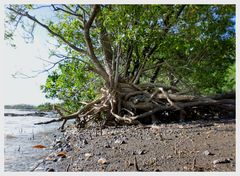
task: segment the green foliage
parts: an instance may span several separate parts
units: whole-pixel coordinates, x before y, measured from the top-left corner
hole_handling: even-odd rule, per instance
[[[66,61],[59,65],[58,69],[52,72],[48,77],[45,84],[40,87],[46,95],[47,98],[56,98],[62,101],[65,108],[71,111],[75,111],[79,109],[82,101],[88,101],[93,100],[96,96],[96,94],[99,89],[100,79],[96,78],[92,72],[86,71],[85,66],[79,60],[75,59],[74,60]]]
[[[208,94],[219,93],[235,89],[235,6],[231,5],[184,5],[102,5],[100,15],[99,13],[90,31],[90,36],[92,40],[94,51],[102,64],[103,53],[99,39],[101,28],[96,24],[101,24],[106,28],[112,44],[112,48],[115,52],[120,42],[122,54],[119,66],[122,77],[127,61],[127,57],[130,47],[133,46],[132,59],[128,76],[133,75],[136,63],[142,63],[147,59],[145,68],[154,68],[157,64],[161,63],[160,71],[157,78],[156,82],[171,85],[175,80],[179,88],[201,94]],[[45,84],[41,87],[47,98],[56,98],[62,101],[67,109],[73,111],[78,109],[81,105],[80,101],[89,101],[95,98],[100,89],[104,83],[100,77],[89,70],[85,63],[87,62],[90,66],[95,67],[89,58],[75,51],[60,39],[50,34],[48,34],[56,39],[58,43],[56,49],[63,48],[69,57],[74,59],[69,59],[59,64],[58,68],[49,74]],[[61,36],[62,36],[73,45],[86,51],[87,49],[84,36],[83,27],[83,22],[77,17],[62,11],[53,11],[54,18],[45,19],[44,21],[51,30]],[[92,6],[86,5],[80,6],[86,10],[83,11],[75,5],[67,5],[68,8],[72,8],[80,16],[90,13]],[[141,75],[140,83],[148,83],[153,75],[155,69],[150,69]],[[24,5],[17,7],[20,11],[33,9],[35,5]],[[156,49],[149,58],[145,57],[148,50],[156,45]],[[17,17],[10,13],[9,15],[10,23],[16,21]],[[8,39],[13,37],[11,31],[6,31],[5,35]]]
[[[48,111],[52,111],[53,109],[53,105],[50,103],[43,103],[45,104],[41,104],[36,107],[37,110],[40,111],[44,111],[44,112]]]
[[[182,5],[140,5],[136,6],[126,5],[121,6],[113,5],[113,6],[104,8],[101,14],[101,19],[114,40],[117,44],[120,40],[123,45],[128,46],[130,42],[137,46],[140,53],[144,53],[145,48],[151,46],[158,45],[159,47],[148,61],[149,67],[157,63],[160,59],[164,59],[158,81],[170,85],[169,74],[173,75],[175,80],[180,80],[178,86],[184,89],[190,89],[197,93],[206,94],[226,92],[229,83],[224,78],[230,67],[234,66],[235,54],[235,32],[234,28],[235,22],[234,18],[235,10],[235,6],[215,5],[192,5],[186,6],[181,15],[178,13]],[[151,70],[141,80],[147,82],[153,73]],[[164,21],[168,20],[168,33],[164,32]],[[139,58],[135,55],[136,58],[143,62],[144,58]],[[125,52],[127,52],[127,47],[125,47]]]
[[[232,65],[227,69],[227,72],[224,78],[224,82],[223,91],[235,90],[236,84],[236,63]]]

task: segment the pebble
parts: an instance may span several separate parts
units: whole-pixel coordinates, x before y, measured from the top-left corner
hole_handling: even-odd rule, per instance
[[[102,134],[103,136],[108,135],[108,131],[106,130],[102,130]]]
[[[136,150],[138,151],[134,151],[130,154],[135,155],[142,155],[146,153],[146,151],[144,150]]]
[[[173,158],[173,156],[169,155],[165,158],[168,159]]]
[[[108,142],[104,144],[104,147],[107,148],[111,148]]]
[[[61,139],[59,138],[55,140],[57,145],[57,143],[62,143]]]
[[[71,138],[71,136],[67,136],[66,139],[66,141],[69,141]]]
[[[87,140],[85,139],[84,138],[82,142],[84,145],[88,144]]]
[[[145,154],[147,152],[144,150],[138,150],[135,152],[139,155]]]
[[[85,161],[87,161],[90,157],[94,156],[90,153],[85,153],[85,158],[86,156]]]
[[[127,141],[118,139],[113,143],[118,144],[126,144],[126,142]]]
[[[63,160],[63,157],[61,157],[57,159],[58,162]]]
[[[207,150],[202,153],[206,156],[210,155],[214,155],[214,154],[210,152]]]
[[[60,141],[56,142],[57,143],[53,146],[58,148],[62,147],[62,141]]]
[[[114,136],[116,134],[112,131],[108,133],[111,135]]]
[[[104,158],[100,158],[98,161],[98,164],[106,164],[107,162],[108,161]]]
[[[230,163],[231,161],[231,159],[229,158],[225,159],[218,159],[213,161],[213,164],[221,164]]]
[[[57,152],[59,152],[63,151],[63,148],[59,148],[58,147]]]

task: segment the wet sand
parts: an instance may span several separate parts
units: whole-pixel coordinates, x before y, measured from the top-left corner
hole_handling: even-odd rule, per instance
[[[34,171],[64,172],[97,171],[146,171],[150,172],[165,171],[226,171],[231,172],[236,170],[236,156],[235,119],[223,119],[212,121],[193,121],[186,123],[179,123],[163,124],[155,126],[131,126],[109,127],[101,130],[96,128],[88,129],[77,129],[71,124],[61,136],[57,136],[51,145],[53,151],[45,158],[43,163],[35,163],[38,164]]]

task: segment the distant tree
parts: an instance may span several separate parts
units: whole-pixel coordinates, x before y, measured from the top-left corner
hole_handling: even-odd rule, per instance
[[[36,109],[39,111],[53,111],[54,110],[53,107],[54,105],[50,103],[46,102],[48,103],[44,103],[37,106]]]
[[[7,109],[18,109],[25,110],[23,109],[28,110],[32,110],[36,108],[36,106],[24,104],[18,104],[14,105],[4,105],[4,108]]]

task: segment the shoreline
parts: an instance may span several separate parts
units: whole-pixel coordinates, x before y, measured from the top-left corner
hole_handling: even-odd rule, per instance
[[[163,124],[156,126],[133,126],[107,127],[101,130],[92,128],[79,130],[70,124],[63,133],[55,139],[52,145],[53,151],[46,157],[44,162],[39,164],[34,171],[60,172],[103,171],[146,171],[150,172],[165,171],[236,171],[236,155],[235,150],[236,146],[235,135],[235,119],[224,119],[219,121],[198,121],[186,123],[179,123]]]

